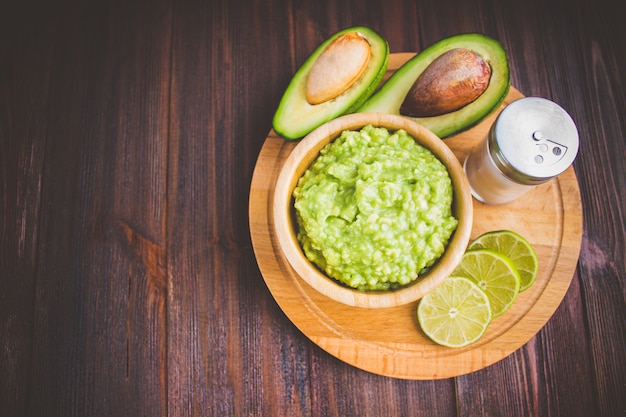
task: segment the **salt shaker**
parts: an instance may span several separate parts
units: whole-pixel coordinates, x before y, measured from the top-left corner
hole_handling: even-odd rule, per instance
[[[513,102],[503,109],[492,126],[487,136],[471,152],[464,163],[464,169],[470,184],[472,195],[478,200],[485,203],[495,205],[508,203],[520,197],[535,186],[546,182],[562,173],[572,164],[578,152],[579,144],[579,136],[575,123],[567,112],[557,104],[547,99],[536,97],[526,97]]]

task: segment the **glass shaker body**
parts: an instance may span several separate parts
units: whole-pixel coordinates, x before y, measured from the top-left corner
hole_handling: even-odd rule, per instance
[[[537,185],[544,183],[559,175],[572,164],[578,151],[579,138],[575,124],[567,112],[555,103],[544,98],[526,97],[515,101],[507,106],[496,119],[487,136],[470,153],[464,163],[464,169],[470,184],[472,194],[478,200],[487,204],[495,205],[508,203],[522,196]]]

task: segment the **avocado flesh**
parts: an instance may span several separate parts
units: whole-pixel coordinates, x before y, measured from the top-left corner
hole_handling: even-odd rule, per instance
[[[288,140],[296,140],[301,138],[324,123],[344,114],[355,112],[375,90],[385,74],[389,58],[389,47],[387,41],[369,27],[357,26],[339,31],[318,46],[297,71],[285,91],[278,106],[273,119],[273,128],[276,133]],[[317,58],[334,39],[347,32],[357,32],[364,36],[370,45],[371,55],[368,65],[363,74],[351,87],[337,97],[319,104],[310,104],[306,98],[306,85],[307,77]]]
[[[403,65],[359,108],[357,112],[378,112],[401,115],[417,122],[430,130],[441,138],[445,138],[470,128],[483,120],[500,106],[509,92],[511,81],[507,54],[499,42],[485,35],[472,33],[453,36],[442,40],[425,49],[410,59]],[[442,54],[456,48],[465,48],[481,56],[491,66],[491,76],[488,87],[477,99],[456,111],[433,117],[412,117],[400,114],[400,108],[407,94],[417,79],[432,62]]]

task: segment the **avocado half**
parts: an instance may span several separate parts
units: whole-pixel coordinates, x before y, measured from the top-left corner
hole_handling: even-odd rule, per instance
[[[387,41],[370,28],[362,26],[355,26],[337,32],[317,47],[297,71],[290,82],[283,95],[273,118],[273,129],[282,137],[289,140],[299,139],[326,122],[344,114],[356,111],[372,94],[378,86],[386,71],[389,59],[389,47]],[[310,104],[306,98],[306,84],[308,75],[317,59],[331,42],[341,35],[350,32],[358,32],[369,42],[371,55],[368,64],[360,78],[351,85],[349,89],[333,99],[317,104]]]
[[[499,42],[483,34],[470,33],[458,35],[443,39],[418,53],[404,64],[359,108],[357,112],[379,112],[400,115],[412,119],[430,130],[441,138],[445,138],[465,130],[477,124],[493,112],[502,104],[510,89],[511,79],[507,53]],[[433,61],[442,54],[456,48],[462,48],[467,49],[482,57],[491,67],[491,75],[488,86],[484,92],[474,101],[455,111],[438,116],[428,117],[412,117],[401,114],[400,109],[403,102],[409,91],[418,78]]]

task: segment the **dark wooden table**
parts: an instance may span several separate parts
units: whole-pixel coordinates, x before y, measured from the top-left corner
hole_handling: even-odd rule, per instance
[[[0,416],[339,416],[626,416],[626,173],[626,24],[608,0],[502,2],[493,0],[447,1],[200,1],[180,0],[87,2],[62,0],[48,3],[4,2],[0,22]],[[320,42],[339,29],[357,24],[369,25],[387,39],[392,52],[417,51],[448,35],[477,31],[499,39],[509,52],[514,85],[524,94],[549,98],[566,108],[579,126],[582,147],[574,166],[580,186],[584,227],[579,261],[570,288],[552,318],[527,344],[501,361],[476,372],[448,379],[412,381],[374,375],[342,362],[315,345],[290,322],[268,290],[255,260],[248,223],[248,199],[252,174],[280,96],[297,67]]]

